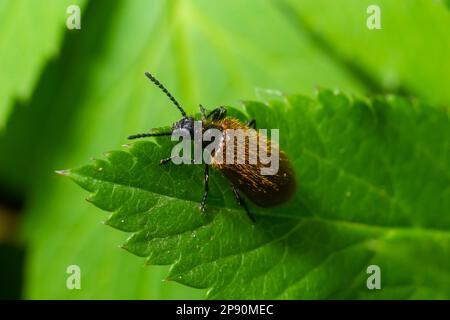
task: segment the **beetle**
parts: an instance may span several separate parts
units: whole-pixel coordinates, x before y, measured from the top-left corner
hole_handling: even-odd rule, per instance
[[[160,88],[181,113],[182,118],[173,124],[170,132],[153,132],[137,134],[129,136],[130,140],[148,137],[163,136],[170,136],[177,130],[187,130],[194,137],[194,126],[196,121],[201,121],[202,127],[202,134],[212,128],[220,130],[222,135],[218,148],[210,154],[211,160],[210,164],[205,163],[204,170],[204,192],[200,204],[200,210],[205,213],[209,189],[209,174],[210,166],[220,171],[228,180],[238,204],[243,207],[249,218],[254,222],[254,217],[250,211],[246,202],[242,196],[241,192],[250,200],[259,207],[268,208],[284,203],[291,198],[296,189],[296,182],[293,167],[286,155],[276,144],[270,144],[270,139],[256,131],[256,121],[252,120],[246,123],[232,117],[227,117],[227,108],[219,107],[208,113],[204,107],[200,105],[201,120],[197,120],[192,116],[188,116],[179,103],[157,78],[145,71],[145,76],[153,83]],[[262,148],[270,152],[278,152],[279,156],[278,170],[274,175],[261,175],[261,168],[265,166],[257,159],[256,163],[235,161],[237,156],[235,152],[232,162],[217,161],[219,154],[223,155],[230,146],[230,130],[241,130],[258,138],[258,150]],[[239,147],[245,148],[244,156],[248,158],[249,143],[246,139]],[[161,165],[171,162],[172,157],[159,160]],[[235,143],[234,137],[231,143]]]

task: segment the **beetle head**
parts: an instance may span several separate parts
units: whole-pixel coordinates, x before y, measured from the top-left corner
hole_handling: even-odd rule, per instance
[[[172,131],[185,130],[190,133],[191,138],[195,137],[194,136],[194,127],[195,121],[193,117],[184,117],[179,120],[172,125]]]

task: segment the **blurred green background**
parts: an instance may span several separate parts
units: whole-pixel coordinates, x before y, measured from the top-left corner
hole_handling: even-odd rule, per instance
[[[208,107],[228,104],[237,105],[239,100],[258,98],[258,87],[311,95],[319,85],[359,95],[393,92],[420,98],[437,106],[450,104],[450,13],[445,1],[431,0],[256,0],[240,1],[180,0],[176,1],[150,0],[0,0],[0,298],[53,299],[202,299],[205,292],[163,280],[168,267],[144,267],[144,261],[118,248],[128,235],[101,225],[106,214],[81,199],[87,194],[77,186],[55,175],[53,170],[76,167],[108,150],[119,148],[130,134],[169,124],[178,119],[178,113],[143,75],[144,70],[152,72],[168,87],[189,112],[195,111],[199,102]],[[79,265],[82,273],[81,290],[68,290],[66,268],[73,264]],[[368,30],[366,9],[371,3],[380,6],[382,30]],[[68,30],[66,8],[72,4],[80,5],[81,12],[81,30]]]

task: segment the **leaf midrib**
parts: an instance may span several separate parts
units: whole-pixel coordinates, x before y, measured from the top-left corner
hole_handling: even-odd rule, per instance
[[[316,222],[323,223],[334,223],[348,226],[359,229],[360,228],[373,230],[386,231],[409,232],[420,232],[425,235],[432,234],[446,237],[450,237],[450,230],[446,229],[441,229],[429,227],[397,226],[390,226],[374,224],[370,224],[362,222],[326,218],[322,218],[317,216],[311,217],[299,217],[282,214],[260,214],[256,211],[254,214],[259,216],[286,219]],[[83,175],[71,172],[67,173],[76,183],[77,181],[76,176],[92,180],[97,183],[107,183],[123,187],[137,190],[141,192],[154,194],[168,199],[175,200],[184,201],[192,203],[197,203],[197,201],[175,197],[141,188],[107,180],[98,179]],[[241,210],[239,209],[216,205],[212,207],[222,210],[241,212]],[[96,190],[89,190],[92,194]],[[109,210],[113,212],[116,210]]]

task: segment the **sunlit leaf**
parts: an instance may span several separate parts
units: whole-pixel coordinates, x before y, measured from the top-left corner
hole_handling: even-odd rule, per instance
[[[159,160],[170,154],[170,144],[163,140],[133,143],[127,150],[108,152],[105,158],[83,167],[62,172],[91,193],[87,200],[101,209],[112,212],[105,224],[132,234],[123,246],[126,250],[146,259],[149,264],[172,265],[168,278],[193,287],[209,289],[209,298],[259,299],[276,298],[297,299],[318,298],[450,298],[450,292],[450,139],[450,124],[448,110],[432,108],[419,102],[393,96],[377,97],[372,100],[349,99],[344,95],[322,89],[315,100],[294,94],[269,103],[245,102],[250,117],[256,119],[260,128],[280,128],[281,144],[293,162],[300,187],[293,199],[281,207],[263,210],[252,206],[257,222],[251,223],[231,195],[228,185],[220,175],[213,175],[209,211],[205,216],[199,212],[198,203],[202,193],[202,167],[194,165],[160,167]],[[366,269],[370,264],[379,266],[383,275],[382,290],[368,290]]]

